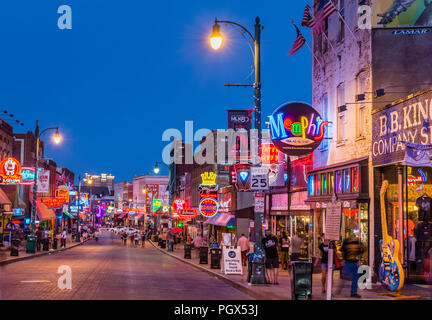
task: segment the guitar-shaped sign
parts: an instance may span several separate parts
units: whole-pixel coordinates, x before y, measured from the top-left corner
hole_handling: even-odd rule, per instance
[[[393,239],[388,233],[385,206],[385,195],[388,185],[388,181],[384,180],[382,184],[380,192],[381,210],[382,234],[382,239],[380,242],[381,255],[382,259],[379,270],[379,277],[380,281],[385,288],[391,291],[399,291],[403,287],[404,281],[404,271],[398,258],[400,247],[398,239]]]

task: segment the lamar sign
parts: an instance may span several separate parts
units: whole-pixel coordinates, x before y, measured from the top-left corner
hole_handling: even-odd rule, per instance
[[[426,145],[432,145],[432,126],[431,122],[432,116],[432,89],[421,92],[402,102],[391,106],[372,115],[372,158],[374,166],[394,163],[403,161],[405,154],[405,146],[401,141],[416,143]]]

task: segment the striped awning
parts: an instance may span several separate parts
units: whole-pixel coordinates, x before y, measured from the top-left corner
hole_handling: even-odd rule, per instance
[[[219,226],[234,226],[235,224],[235,217],[233,214],[221,213],[217,213],[217,214],[211,217],[204,222],[204,224],[209,224]]]
[[[45,204],[38,200],[37,202],[36,209],[38,218],[40,221],[44,221],[54,219],[58,218],[57,217],[53,210],[48,208]]]
[[[118,218],[122,219],[126,217],[128,214],[128,212],[124,211],[126,212],[122,212],[120,216]]]

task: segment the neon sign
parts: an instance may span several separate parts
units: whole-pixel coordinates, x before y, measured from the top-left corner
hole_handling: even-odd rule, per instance
[[[298,102],[284,104],[276,110],[272,115],[268,117],[270,122],[270,131],[273,143],[280,151],[288,155],[296,156],[305,155],[312,152],[321,142],[324,136],[326,126],[328,122],[321,118],[317,111],[310,106],[306,104]]]
[[[212,185],[216,185],[216,180],[217,174],[216,174],[213,172],[205,172],[201,174],[202,181],[202,185],[206,185],[208,186]]]
[[[424,182],[428,181],[427,180],[426,174],[420,169],[418,169],[418,173],[421,175],[419,176],[408,175],[407,179],[408,185],[409,186],[413,186],[416,184],[420,184],[420,186],[419,187],[415,189],[417,191],[422,189],[423,187],[424,189]]]
[[[203,198],[199,204],[199,211],[203,216],[210,217],[214,216],[218,211],[218,205],[217,201],[212,198],[205,198],[204,200]]]
[[[22,179],[21,170],[21,166],[20,162],[16,159],[12,157],[7,157],[0,162],[0,176],[2,181],[0,182],[3,184],[16,184],[21,183]]]
[[[183,210],[187,208],[187,204],[185,200],[181,198],[178,198],[174,200],[172,204],[173,211],[177,213],[181,210]]]

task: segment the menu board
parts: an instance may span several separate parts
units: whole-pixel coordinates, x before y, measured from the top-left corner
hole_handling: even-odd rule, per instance
[[[341,202],[338,202],[334,203],[329,203],[328,202],[326,211],[325,232],[325,239],[332,240],[336,240],[334,241],[340,240],[341,216],[342,211],[342,207]]]

